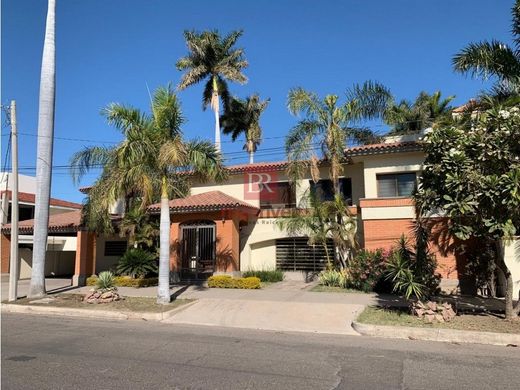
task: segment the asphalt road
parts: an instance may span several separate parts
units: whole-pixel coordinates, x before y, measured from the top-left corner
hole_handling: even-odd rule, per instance
[[[210,327],[198,327],[141,321],[107,321],[25,315],[2,314],[1,389],[297,389],[473,389],[519,389],[518,374],[520,367],[520,348],[449,344],[402,340],[389,340],[351,336],[334,336],[303,333],[286,333]]]

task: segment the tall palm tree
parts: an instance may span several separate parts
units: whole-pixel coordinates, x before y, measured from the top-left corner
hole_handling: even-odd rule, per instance
[[[35,200],[35,215],[32,272],[29,292],[28,296],[32,298],[45,295],[45,261],[48,233],[49,206],[51,183],[53,145],[55,102],[55,80],[56,76],[55,59],[55,0],[48,0],[48,8],[42,60],[40,88],[38,130],[37,165],[36,174],[37,186]]]
[[[452,96],[441,99],[441,91],[437,91],[430,95],[426,92],[422,91],[413,103],[406,100],[401,100],[398,104],[392,98],[382,114],[383,121],[392,127],[389,135],[398,135],[414,133],[425,129],[432,126],[435,122],[450,117],[452,108],[449,103],[456,97]]]
[[[185,71],[177,88],[182,90],[206,79],[203,95],[203,110],[209,105],[214,112],[215,120],[215,145],[218,151],[221,150],[219,117],[220,109],[220,97],[226,109],[229,98],[229,93],[227,81],[236,82],[243,84],[247,82],[247,78],[241,71],[249,65],[244,56],[244,49],[233,47],[243,31],[234,31],[222,38],[218,31],[213,31],[204,31],[200,33],[193,31],[185,31],[184,35],[189,52],[187,56],[180,58],[176,64],[178,70]]]
[[[300,179],[309,167],[314,180],[318,179],[319,175],[318,162],[324,158],[330,166],[329,177],[333,184],[334,192],[339,194],[339,177],[343,171],[344,149],[351,144],[368,143],[375,142],[378,138],[373,132],[366,128],[355,126],[360,120],[377,117],[383,110],[391,96],[389,91],[379,83],[367,81],[362,85],[356,85],[347,92],[347,102],[338,105],[338,95],[327,95],[324,99],[320,99],[315,93],[309,92],[301,88],[296,88],[289,91],[288,100],[288,109],[294,115],[306,115],[292,129],[286,139],[286,151],[289,163],[288,174],[294,180]],[[321,155],[317,154],[316,149],[321,149]]]
[[[230,134],[234,142],[243,133],[246,141],[244,148],[249,154],[249,163],[254,163],[254,155],[261,141],[262,135],[262,130],[260,124],[260,117],[262,113],[268,105],[270,100],[261,101],[257,93],[248,97],[244,100],[237,98],[233,98],[230,102],[228,108],[221,117],[221,124],[224,134]]]
[[[143,114],[139,110],[117,104],[110,104],[104,112],[109,123],[121,131],[125,137],[124,141],[111,148],[91,147],[77,153],[71,158],[72,174],[75,181],[79,180],[85,172],[101,164],[104,168],[101,176],[90,191],[86,219],[87,224],[106,226],[110,230],[109,209],[114,202],[120,199],[126,199],[137,204],[144,210],[152,202],[160,198],[159,279],[157,302],[162,304],[170,302],[169,285],[170,225],[169,198],[173,196],[177,197],[186,195],[189,184],[188,171],[200,180],[214,179],[218,180],[224,178],[224,169],[220,154],[211,143],[200,141],[184,142],[181,127],[183,120],[179,101],[171,89],[168,87],[156,89],[151,104],[152,115]]]
[[[454,56],[452,60],[453,64],[455,70],[462,73],[468,73],[475,77],[479,77],[483,79],[487,79],[491,76],[497,77],[498,81],[493,88],[493,93],[498,96],[506,97],[512,94],[516,94],[520,93],[520,0],[516,0],[512,10],[512,25],[513,47],[496,40],[486,41],[471,43]]]

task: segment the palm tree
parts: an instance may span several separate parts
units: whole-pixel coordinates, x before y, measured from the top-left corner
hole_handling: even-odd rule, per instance
[[[209,105],[215,113],[215,147],[221,152],[219,114],[221,97],[226,110],[229,98],[229,93],[227,81],[237,82],[243,84],[247,82],[247,78],[241,71],[249,65],[244,56],[244,49],[233,47],[238,39],[242,35],[243,31],[234,31],[222,38],[218,31],[204,31],[200,33],[193,31],[185,31],[184,35],[189,52],[187,56],[180,58],[176,64],[178,70],[185,71],[177,88],[182,90],[206,79],[203,95],[203,110]]]
[[[155,221],[151,220],[150,215],[144,210],[139,207],[134,207],[128,211],[120,222],[118,227],[120,236],[123,237],[128,237],[128,244],[137,248],[152,248],[154,245],[159,232],[158,225]]]
[[[234,142],[242,134],[244,134],[246,141],[244,148],[249,154],[249,163],[253,163],[254,159],[254,155],[261,141],[262,135],[262,130],[260,126],[260,117],[262,113],[266,108],[270,100],[261,101],[257,93],[243,100],[238,98],[233,98],[230,102],[228,108],[221,117],[221,124],[224,134],[230,134]]]
[[[416,133],[427,128],[432,126],[437,121],[448,118],[451,114],[452,108],[449,103],[456,97],[450,96],[441,100],[441,92],[437,91],[430,95],[426,92],[422,91],[413,103],[403,99],[399,103],[395,103],[394,99],[390,100],[382,115],[384,122],[393,127],[388,134],[393,135],[398,135]]]
[[[518,94],[520,91],[520,0],[516,0],[512,10],[512,23],[513,47],[499,41],[495,40],[472,43],[467,46],[454,56],[452,61],[455,70],[462,73],[468,73],[475,77],[479,77],[483,79],[487,79],[491,76],[496,77],[498,82],[494,85],[493,90],[494,94],[498,96],[506,97],[512,94]]]
[[[37,166],[36,173],[37,185],[35,201],[35,210],[34,237],[32,270],[29,294],[30,298],[45,296],[45,262],[48,233],[49,206],[51,183],[53,144],[55,101],[55,80],[56,76],[55,59],[55,0],[48,0],[48,7],[45,36],[42,60],[40,88],[38,129]]]
[[[186,195],[189,185],[188,171],[200,180],[214,179],[218,180],[224,178],[224,169],[220,154],[211,143],[200,141],[185,142],[182,137],[181,127],[183,120],[179,101],[170,87],[156,89],[151,104],[151,116],[142,113],[136,109],[117,104],[110,104],[104,112],[109,124],[113,125],[123,133],[125,140],[111,148],[88,148],[73,155],[71,162],[73,179],[77,182],[85,172],[100,164],[104,167],[101,176],[90,191],[86,219],[87,225],[104,226],[111,230],[111,223],[109,219],[109,207],[119,199],[125,199],[143,209],[153,202],[160,198],[159,281],[157,303],[170,303],[169,284],[170,226],[169,198],[173,196],[177,197]]]
[[[356,85],[347,92],[347,100],[344,104],[338,105],[338,95],[328,95],[322,100],[317,95],[302,88],[297,88],[290,90],[288,98],[288,109],[294,115],[304,114],[305,118],[300,120],[297,125],[293,127],[286,139],[286,151],[289,163],[288,174],[294,180],[300,179],[309,167],[313,178],[316,182],[319,177],[318,163],[322,158],[330,164],[329,177],[333,184],[334,192],[339,194],[339,177],[343,171],[344,155],[344,149],[350,144],[369,143],[377,142],[378,138],[373,132],[366,128],[353,126],[361,120],[377,117],[382,111],[390,98],[390,93],[386,88],[378,83],[367,81],[362,86]],[[314,149],[320,149],[322,154],[318,155]]]

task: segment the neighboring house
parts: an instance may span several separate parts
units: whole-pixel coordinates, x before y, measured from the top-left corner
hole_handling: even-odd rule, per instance
[[[19,175],[19,192],[18,196],[19,202],[19,244],[20,272],[18,276],[22,279],[29,278],[31,274],[33,237],[32,236],[32,228],[28,229],[28,224],[32,225],[32,220],[34,216],[36,181],[34,177]],[[49,232],[46,268],[46,275],[72,275],[74,271],[74,264],[76,244],[75,237],[68,237],[60,231],[51,228]],[[11,190],[12,174],[2,171],[0,183],[1,215],[2,231],[11,221],[11,204],[12,194]],[[81,204],[58,199],[50,198],[50,221],[57,219],[65,222],[73,216],[80,216]],[[9,262],[10,246],[8,236],[3,235],[0,243],[1,261],[1,273],[9,273]]]

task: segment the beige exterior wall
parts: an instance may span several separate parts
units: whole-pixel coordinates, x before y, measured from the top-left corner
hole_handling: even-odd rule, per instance
[[[52,276],[71,275],[74,273],[75,257],[75,251],[69,251],[49,250],[46,252],[45,269],[45,276]],[[27,248],[19,248],[19,279],[28,279],[31,277],[32,267],[32,250]]]
[[[362,216],[363,220],[369,220],[392,219],[411,219],[415,218],[415,212],[413,206],[399,206],[395,207],[381,207],[363,208],[362,212]]]
[[[253,220],[247,225],[242,227],[240,238],[241,242],[240,265],[240,270],[243,271],[251,270],[276,269],[276,256],[275,239],[289,237],[287,233],[278,228],[275,223],[276,218],[260,218],[262,219]]]
[[[106,241],[126,241],[126,238],[121,238],[119,235],[105,236],[100,235],[96,237],[95,269],[96,275],[100,272],[108,270],[117,264],[119,260],[120,256],[105,256],[104,254]]]
[[[191,190],[191,195],[195,195],[211,191],[217,190],[258,207],[259,207],[259,199],[254,199],[246,198],[245,193],[248,180],[246,173],[235,174],[230,176],[227,182],[216,184],[211,182],[202,184],[198,183],[193,183]],[[365,197],[365,193],[363,169],[363,163],[359,162],[354,164],[345,165],[344,172],[340,177],[344,177],[351,178],[352,182],[352,194],[354,205],[361,198]],[[298,184],[296,192],[296,201],[299,206],[302,199],[309,189],[311,177],[309,174],[305,179],[301,180]],[[272,176],[274,182],[287,182],[289,179],[284,171],[277,171]],[[320,178],[328,178],[328,167],[320,168]]]
[[[504,247],[504,253],[505,261],[512,274],[514,285],[514,297],[516,300],[518,292],[520,288],[520,237],[517,237],[514,241],[507,243]]]
[[[377,186],[376,175],[383,173],[396,173],[413,171],[417,172],[421,170],[424,159],[424,154],[421,152],[406,152],[408,153],[394,154],[390,154],[358,157],[353,160],[362,160],[364,165],[364,182],[365,198],[377,198]]]

